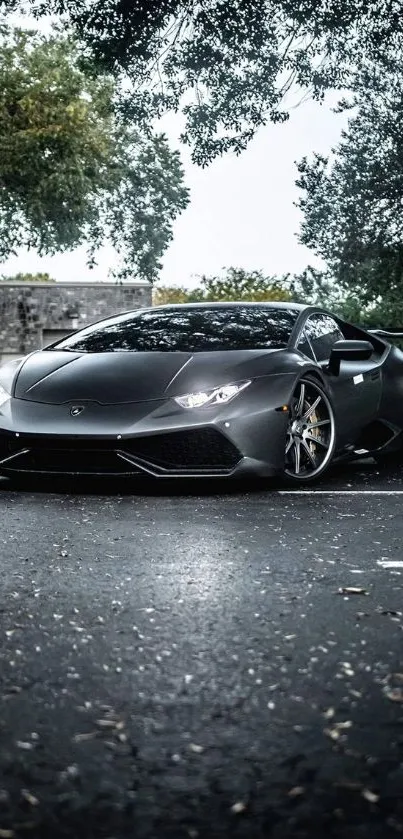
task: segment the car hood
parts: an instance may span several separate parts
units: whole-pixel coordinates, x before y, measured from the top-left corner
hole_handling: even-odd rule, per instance
[[[280,350],[249,350],[243,351],[209,352],[196,354],[176,352],[155,352],[133,353],[128,352],[83,354],[60,351],[39,351],[27,357],[17,373],[13,393],[16,398],[51,404],[60,404],[73,401],[95,401],[101,404],[118,404],[157,399],[213,387],[223,384],[277,372],[284,370],[286,353]]]

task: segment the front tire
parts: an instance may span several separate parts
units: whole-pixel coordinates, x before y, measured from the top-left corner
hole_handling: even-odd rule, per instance
[[[288,482],[299,484],[316,480],[325,472],[331,462],[334,453],[336,442],[336,432],[333,406],[323,387],[316,381],[310,378],[303,378],[298,381],[291,399],[289,409],[289,421],[286,441],[284,474]]]

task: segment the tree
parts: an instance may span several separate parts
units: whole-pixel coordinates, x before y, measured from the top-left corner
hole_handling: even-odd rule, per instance
[[[374,326],[379,325],[379,310],[372,305],[362,299],[361,289],[355,288],[343,289],[330,270],[320,270],[308,265],[305,270],[299,274],[293,276],[291,286],[294,295],[294,299],[298,302],[307,303],[327,309],[349,322],[365,326]]]
[[[0,258],[4,260],[23,247],[35,249],[41,255],[67,250],[83,244],[87,246],[89,264],[95,264],[97,250],[109,241],[115,247],[121,259],[117,276],[136,275],[151,281],[157,276],[161,257],[172,235],[172,221],[189,200],[178,153],[171,151],[163,135],[145,134],[122,123],[115,117],[113,108],[116,86],[111,76],[105,73],[95,74],[88,64],[83,66],[82,55],[73,39],[53,34],[47,37],[31,31],[13,30],[3,27],[0,31]]]
[[[191,293],[186,287],[180,286],[170,286],[158,285],[153,287],[152,296],[152,301],[153,305],[159,305],[180,304],[189,302],[189,297]]]
[[[325,260],[337,285],[350,293],[372,312],[382,312],[390,325],[403,323],[403,219],[401,210],[403,199],[403,77],[396,72],[380,76],[375,68],[368,68],[365,85],[353,103],[355,110],[338,146],[329,158],[316,154],[310,162],[305,157],[299,164],[299,178],[296,184],[304,191],[299,203],[303,213],[300,240]]]
[[[403,39],[403,19],[400,0],[241,0],[135,0],[22,0],[0,0],[3,12],[27,9],[36,15],[57,14],[65,26],[70,26],[87,48],[92,59],[104,70],[125,75],[133,84],[124,98],[124,108],[128,118],[147,123],[163,111],[182,109],[187,121],[182,139],[193,146],[193,159],[204,165],[218,154],[228,150],[241,152],[258,127],[268,122],[287,119],[287,93],[293,88],[320,100],[328,88],[353,88],[367,59],[376,60],[380,66],[395,54],[401,54]]]
[[[261,271],[253,271],[249,272],[243,269],[231,267],[227,269],[225,276],[221,277],[203,275],[198,286],[193,289],[187,289],[183,287],[155,287],[153,295],[153,305],[174,303],[228,301],[249,301],[253,302],[276,301],[288,301],[294,299],[287,285],[287,277],[280,278],[264,276]]]

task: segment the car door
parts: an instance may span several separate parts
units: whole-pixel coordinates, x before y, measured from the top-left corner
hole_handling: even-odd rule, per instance
[[[354,442],[361,428],[370,422],[376,417],[380,401],[382,386],[379,358],[374,352],[374,357],[366,361],[342,361],[340,368],[340,373],[336,376],[329,374],[328,380],[335,411],[339,444],[344,445]],[[330,316],[324,313],[313,313],[307,320],[297,346],[302,350],[304,340],[309,346],[313,356],[323,369],[327,369],[332,348],[336,342],[346,339],[336,321]]]

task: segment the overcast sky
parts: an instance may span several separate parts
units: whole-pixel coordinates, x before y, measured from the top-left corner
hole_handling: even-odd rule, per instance
[[[215,161],[206,170],[191,164],[188,148],[181,147],[186,180],[191,192],[191,202],[187,209],[175,222],[173,241],[164,256],[160,282],[166,284],[196,285],[198,275],[220,273],[223,268],[231,266],[262,271],[269,275],[301,271],[308,263],[319,264],[312,253],[298,243],[299,212],[294,205],[299,192],[295,186],[296,172],[295,161],[315,151],[326,153],[336,144],[347,115],[334,114],[331,108],[339,98],[332,94],[322,106],[310,101],[293,110],[289,121],[281,125],[272,125],[260,130],[245,152],[238,157],[229,155]],[[33,253],[23,253],[0,266],[1,273],[12,275],[19,271],[26,272],[46,271],[59,281],[78,280],[108,280],[108,268],[113,267],[114,255],[113,249],[105,249],[99,257],[99,265],[92,271],[86,268],[85,250],[40,259]],[[180,117],[166,116],[160,125],[176,148],[180,128]]]

